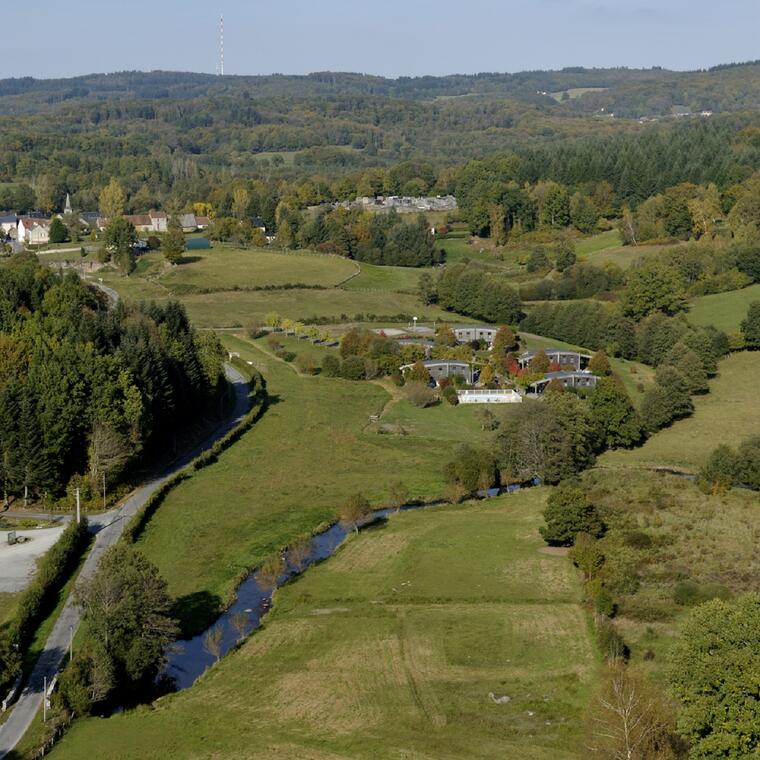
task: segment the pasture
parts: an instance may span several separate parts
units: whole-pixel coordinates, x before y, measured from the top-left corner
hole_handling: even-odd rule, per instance
[[[700,297],[692,301],[688,317],[689,321],[698,326],[712,325],[730,334],[739,332],[741,323],[746,316],[750,304],[754,301],[760,301],[760,283],[743,289]]]
[[[346,497],[359,491],[375,505],[382,505],[388,498],[390,485],[399,479],[407,485],[413,498],[430,499],[441,496],[444,490],[442,467],[455,440],[442,444],[441,439],[379,435],[370,428],[369,416],[380,414],[391,396],[378,384],[298,375],[293,367],[269,355],[265,339],[254,343],[227,336],[224,344],[260,369],[266,378],[272,402],[262,419],[217,461],[172,491],[148,526],[139,545],[166,578],[185,627],[192,627],[228,599],[241,573],[258,564],[275,550],[333,520]]]
[[[181,295],[203,291],[221,291],[269,286],[278,287],[289,284],[296,284],[325,287],[335,287],[360,271],[358,265],[349,259],[304,252],[284,252],[261,249],[242,250],[218,245],[212,250],[188,253],[182,263],[170,269],[159,277],[159,282],[174,295]]]
[[[665,467],[682,468],[694,472],[702,466],[714,448],[721,444],[735,445],[760,430],[760,406],[757,402],[757,378],[760,371],[760,354],[746,352],[731,355],[720,363],[718,376],[710,382],[710,394],[694,397],[695,410],[692,416],[677,422],[651,437],[643,447],[630,451],[610,451],[600,457],[599,464],[606,467],[635,467],[642,468]]]
[[[346,542],[336,555],[278,591],[266,624],[186,691],[107,720],[89,719],[77,722],[50,755],[55,759],[107,756],[113,760],[184,759],[217,757],[308,758],[314,760],[408,758],[566,760],[583,756],[580,732],[583,712],[597,663],[580,597],[580,578],[565,557],[544,554],[538,531],[546,492],[539,489],[483,503],[402,513]],[[490,693],[511,698],[506,704],[493,703]]]

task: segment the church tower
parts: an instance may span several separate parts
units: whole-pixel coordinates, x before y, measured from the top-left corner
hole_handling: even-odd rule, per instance
[[[65,216],[73,214],[73,210],[71,204],[70,198],[70,194],[67,192],[64,210],[63,212]]]

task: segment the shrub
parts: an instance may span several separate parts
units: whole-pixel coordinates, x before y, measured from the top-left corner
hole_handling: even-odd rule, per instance
[[[455,452],[454,457],[444,466],[444,476],[448,485],[459,485],[468,493],[472,493],[479,489],[486,489],[491,487],[497,480],[496,464],[492,454],[487,450],[476,449],[468,445],[462,445]]]
[[[343,378],[348,380],[359,381],[365,379],[365,362],[360,356],[348,356],[342,363],[340,373]]]
[[[452,385],[448,385],[442,389],[442,395],[444,399],[451,405],[455,406],[459,404],[459,400],[456,389]]]
[[[311,375],[315,375],[318,370],[317,362],[314,356],[310,354],[300,354],[296,359],[294,363],[300,372]]]
[[[649,549],[653,544],[651,536],[643,531],[637,530],[630,530],[625,533],[623,537],[624,543],[631,548],[642,550]]]
[[[337,377],[341,375],[341,363],[338,357],[331,354],[326,356],[325,356],[322,362],[322,373],[327,377]]]
[[[405,395],[408,401],[418,408],[426,408],[431,406],[435,403],[437,398],[435,392],[425,384],[414,381],[405,383]]]
[[[612,621],[605,617],[599,616],[596,620],[596,635],[597,643],[602,654],[606,660],[622,660],[627,661],[630,656],[630,649]]]
[[[578,533],[586,533],[594,537],[599,537],[604,534],[604,525],[595,508],[588,500],[581,487],[574,485],[559,485],[549,497],[544,514],[545,526],[540,527],[540,532],[545,541],[550,545],[557,546],[572,546]]]
[[[687,580],[677,583],[673,592],[673,601],[680,606],[695,606],[714,599],[718,599],[727,600],[731,598],[732,594],[730,590],[724,586],[712,583],[706,584],[700,584],[691,580]]]

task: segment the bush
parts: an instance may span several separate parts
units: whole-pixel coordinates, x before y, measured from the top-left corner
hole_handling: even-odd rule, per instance
[[[442,389],[442,396],[446,402],[447,402],[451,405],[455,406],[459,404],[459,400],[457,392],[455,388],[450,385],[448,385]]]
[[[426,408],[431,406],[436,403],[437,398],[434,390],[429,387],[425,384],[414,381],[407,383],[405,387],[405,398],[417,408]]]
[[[630,649],[612,621],[605,617],[597,617],[596,622],[596,635],[597,643],[602,654],[606,660],[622,660],[627,661],[630,656]]]
[[[328,377],[339,377],[341,374],[341,363],[338,357],[331,354],[326,356],[325,356],[322,362],[322,374]]]
[[[365,379],[365,362],[360,356],[348,356],[342,363],[340,373],[341,377],[348,380],[359,381]]]
[[[317,374],[318,368],[317,362],[314,356],[310,354],[301,354],[296,358],[294,363],[300,372],[311,375]]]
[[[544,514],[546,525],[540,528],[541,535],[548,544],[554,546],[573,546],[578,533],[586,533],[597,538],[604,534],[605,527],[595,508],[588,500],[581,487],[574,485],[559,485],[549,497]]]
[[[727,600],[731,598],[732,594],[730,590],[724,586],[712,583],[706,584],[700,584],[694,581],[688,580],[677,583],[673,592],[673,599],[676,604],[680,606],[695,606],[714,599],[718,599]]]
[[[625,533],[623,539],[626,545],[632,548],[642,550],[649,549],[653,544],[651,536],[643,531],[637,530],[630,530]]]
[[[496,464],[492,454],[487,450],[476,449],[468,445],[462,445],[456,451],[453,458],[447,463],[444,469],[444,476],[449,487],[459,486],[466,493],[472,493],[480,489],[487,489],[493,486],[497,481],[497,475]]]

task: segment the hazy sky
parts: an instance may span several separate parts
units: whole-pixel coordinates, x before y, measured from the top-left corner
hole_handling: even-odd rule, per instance
[[[231,74],[302,73],[325,70],[356,71],[394,76],[520,70],[572,66],[662,66],[680,69],[701,68],[724,62],[760,59],[760,0],[486,0],[274,0],[211,0],[1,0],[4,33],[0,53],[0,77],[19,76],[55,77],[127,69],[214,72],[218,55],[218,15],[225,13],[225,71]]]

